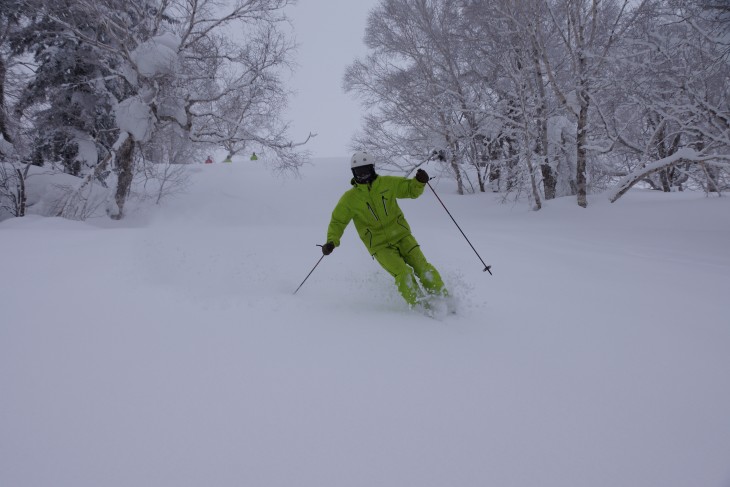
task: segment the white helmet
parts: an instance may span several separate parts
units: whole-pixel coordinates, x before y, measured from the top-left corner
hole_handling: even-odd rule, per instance
[[[353,168],[368,165],[374,165],[374,158],[369,155],[368,153],[360,151],[353,154],[351,161],[351,168]]]

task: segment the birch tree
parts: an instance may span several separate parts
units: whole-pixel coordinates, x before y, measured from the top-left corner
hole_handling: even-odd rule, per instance
[[[465,43],[466,39],[459,33],[465,26],[463,5],[457,0],[408,2],[404,0],[386,0],[370,14],[365,39],[372,54],[350,65],[345,76],[345,88],[358,94],[367,106],[373,107],[366,116],[363,134],[356,139],[356,145],[378,153],[397,167],[409,171],[425,160],[434,148],[443,155],[444,162],[456,179],[459,193],[464,193],[466,175],[461,164],[467,164],[476,175],[479,190],[484,191],[486,171],[483,164],[485,148],[482,128],[487,117],[483,108],[490,100],[487,86],[478,82],[471,65],[473,52]]]
[[[545,0],[545,5],[558,35],[558,45],[547,45],[544,38],[540,40],[542,58],[553,91],[564,108],[575,120],[577,204],[586,208],[588,188],[587,173],[589,142],[589,118],[591,106],[595,104],[602,85],[606,82],[606,69],[618,41],[634,19],[631,14],[641,10],[641,5],[631,8],[628,0],[622,2],[591,0],[560,0],[551,4]],[[562,73],[557,72],[558,66],[565,66]]]
[[[485,82],[489,82],[502,99],[511,100],[511,109],[505,115],[518,115],[517,119],[506,118],[506,126],[512,125],[524,145],[522,159],[530,175],[533,198],[539,209],[540,199],[536,170],[538,170],[545,199],[554,199],[557,193],[556,163],[550,161],[548,121],[554,109],[547,88],[548,81],[541,58],[541,47],[537,39],[547,20],[546,11],[541,1],[507,1],[497,3],[475,2],[468,8],[473,34],[470,42],[480,53],[482,59],[490,59],[497,64],[487,69],[497,69],[504,79],[503,82],[485,77]],[[506,89],[499,91],[499,85],[506,82]],[[537,165],[533,167],[533,159]]]

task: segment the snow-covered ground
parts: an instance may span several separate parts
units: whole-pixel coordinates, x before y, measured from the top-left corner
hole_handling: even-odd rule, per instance
[[[350,181],[346,160],[318,159],[297,178],[280,179],[247,160],[193,167],[190,192],[119,222],[99,218],[85,223],[34,216],[0,222],[0,487],[241,487],[346,486],[539,487],[728,487],[730,476],[730,198],[634,191],[612,205],[598,195],[582,210],[570,199],[553,200],[540,212],[498,203],[495,194],[457,196],[449,180],[431,182],[495,275],[489,276],[431,192],[401,204],[425,253],[460,300],[459,313],[438,322],[406,309],[389,276],[370,258],[350,225],[340,247],[323,261],[296,295],[292,293],[319,259],[331,210]]]

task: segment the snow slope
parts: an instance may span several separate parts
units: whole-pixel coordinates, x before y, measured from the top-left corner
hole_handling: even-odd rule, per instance
[[[461,300],[459,313],[439,322],[409,311],[398,295],[390,277],[368,256],[350,225],[340,247],[323,261],[297,294],[291,294],[318,260],[331,210],[349,183],[346,161],[324,158],[303,169],[301,178],[280,179],[248,161],[192,167],[191,191],[160,207],[119,222],[100,220],[84,223],[34,216],[0,222],[3,279],[0,283],[0,485],[9,487],[360,486],[592,486],[728,487],[730,476],[730,198],[633,191],[613,205],[595,196],[586,211],[569,199],[552,201],[540,213],[498,203],[494,195],[457,196],[448,180],[431,182],[495,275],[489,276],[430,191],[401,204],[425,253]]]

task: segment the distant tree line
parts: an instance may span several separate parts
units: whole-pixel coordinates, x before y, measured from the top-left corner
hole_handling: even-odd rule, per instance
[[[455,178],[459,192],[494,191],[509,196],[527,195],[537,210],[545,200],[574,194],[578,205],[586,207],[588,193],[607,190],[613,202],[638,182],[666,192],[691,188],[720,194],[730,188],[730,5],[727,1],[701,0],[383,0],[370,12],[365,37],[369,53],[349,66],[344,77],[344,88],[358,95],[368,109],[361,132],[354,138],[354,147],[374,152],[395,170],[410,172],[429,158],[441,161],[444,172]]]
[[[232,0],[226,3],[212,0],[0,0],[0,196],[22,213],[17,190],[30,165],[53,167],[81,179],[58,212],[72,219],[81,215],[89,186],[101,184],[109,188],[109,215],[121,219],[133,179],[139,174],[171,174],[144,167],[150,164],[176,164],[202,160],[204,152],[219,147],[234,155],[253,146],[267,150],[281,168],[296,168],[304,161],[297,144],[287,137],[288,126],[280,119],[288,94],[281,77],[291,64],[294,44],[284,27],[287,20],[283,11],[293,0]]]

